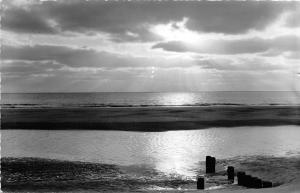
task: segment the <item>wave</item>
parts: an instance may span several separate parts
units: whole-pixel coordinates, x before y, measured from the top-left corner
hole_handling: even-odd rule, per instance
[[[300,106],[300,103],[291,104],[285,103],[270,103],[252,104],[230,103],[201,103],[189,104],[175,105],[165,104],[167,105],[159,104],[114,104],[98,103],[76,104],[33,104],[26,103],[22,104],[1,104],[1,108],[9,109],[10,108],[116,108],[145,107],[200,107],[221,106]]]

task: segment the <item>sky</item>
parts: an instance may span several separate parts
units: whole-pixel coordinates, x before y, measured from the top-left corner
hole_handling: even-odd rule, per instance
[[[68,0],[49,1],[27,0],[3,0],[1,15],[1,88],[2,92],[181,92],[204,91],[295,91],[300,89],[300,2],[256,1],[124,1]]]

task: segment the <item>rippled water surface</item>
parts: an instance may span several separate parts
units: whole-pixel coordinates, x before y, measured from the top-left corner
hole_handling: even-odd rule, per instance
[[[234,92],[220,91],[218,92],[177,92],[137,93],[79,93],[36,93],[2,94],[1,103],[3,107],[73,107],[77,106],[84,107],[98,107],[121,106],[127,107],[130,106],[189,106],[216,105],[300,105],[300,92],[277,92],[273,91],[267,92],[262,92],[256,91],[248,92],[232,91]]]
[[[203,161],[206,155],[212,155],[218,158],[227,158],[236,156],[253,155],[265,155],[286,156],[299,154],[300,146],[300,126],[277,126],[275,127],[247,127],[225,128],[214,128],[203,130],[175,131],[161,132],[136,132],[114,131],[83,131],[78,130],[74,131],[61,130],[57,131],[35,130],[2,130],[2,147],[1,152],[3,157],[7,156],[20,157],[39,157],[56,159],[75,160],[130,166],[128,165],[146,165],[165,173],[174,173],[189,176],[195,176],[199,161]]]

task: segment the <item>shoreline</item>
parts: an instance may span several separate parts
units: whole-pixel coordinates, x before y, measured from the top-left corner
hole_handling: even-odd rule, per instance
[[[74,108],[1,108],[1,129],[23,129],[46,130],[77,130],[81,129],[88,130],[112,130],[153,132],[173,130],[181,130],[204,129],[212,127],[229,127],[254,126],[300,125],[300,106],[207,106],[199,107],[131,107],[127,108],[121,107],[104,108],[100,107],[94,108],[90,107]]]

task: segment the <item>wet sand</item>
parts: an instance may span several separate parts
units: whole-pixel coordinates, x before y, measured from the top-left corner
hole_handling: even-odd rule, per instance
[[[2,174],[1,182],[3,191],[8,192],[104,192],[165,192],[204,192],[197,190],[195,181],[172,178],[160,180],[154,180],[150,178],[139,178],[133,179],[126,177],[126,173],[124,169],[114,165],[93,163],[64,161],[35,158],[1,158]],[[216,184],[222,185],[217,190],[206,189],[205,192],[276,192],[291,192],[295,193],[300,191],[300,161],[300,157],[290,157],[288,158],[280,157],[252,156],[250,157],[236,157],[231,159],[221,160],[217,161],[217,170],[215,176],[207,176],[207,182],[212,181]],[[226,181],[226,175],[225,168],[229,165],[233,165],[237,171],[245,171],[249,174],[263,179],[272,181],[276,187],[265,189],[248,189],[235,185],[228,185]],[[151,186],[169,188],[168,190],[150,190],[146,188]]]
[[[119,107],[109,108],[22,108],[1,108],[2,121],[2,129],[43,129],[47,130],[72,129],[111,130],[140,131],[156,131],[177,130],[202,129],[212,127],[258,126],[295,125],[300,125],[300,106],[211,106],[207,107],[138,107],[123,108]]]
[[[101,191],[120,191],[124,192],[137,190],[141,187],[154,185],[163,187],[167,186],[176,188],[184,184],[192,183],[189,181],[183,181],[179,179],[172,178],[160,177],[161,173],[153,169],[146,172],[147,176],[137,176],[140,172],[129,171],[123,167],[109,164],[92,163],[86,162],[57,160],[38,158],[10,158],[1,158],[2,174],[2,189],[8,191],[34,191],[38,192],[43,191],[56,191],[60,192],[81,190],[90,191],[94,190]],[[132,166],[128,166],[128,168],[132,168]]]

